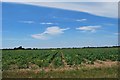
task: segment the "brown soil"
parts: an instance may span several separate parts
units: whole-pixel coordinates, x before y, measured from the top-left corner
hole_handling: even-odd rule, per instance
[[[111,67],[117,65],[118,62],[116,61],[100,61],[98,60],[93,63],[95,64],[83,64],[84,66],[90,68],[94,68],[107,67]]]
[[[108,68],[107,67],[117,66],[118,64],[118,62],[116,61],[97,61],[95,62],[93,63],[95,64],[83,64],[75,66],[71,66],[70,68],[67,64],[67,67],[62,67],[56,68],[56,69],[51,67],[41,68],[33,70],[29,69],[17,69],[15,71],[17,70],[19,73],[19,71],[24,74],[27,74],[27,72],[32,71],[36,74],[37,74],[42,71],[42,70],[46,72],[53,71],[60,71],[61,72],[69,70],[67,71],[72,70],[88,69],[101,68],[106,68],[104,67]],[[10,71],[12,70],[7,70]],[[13,71],[14,71],[14,70],[13,69]]]
[[[61,54],[62,61],[64,65],[64,67],[68,67],[67,62],[66,62],[62,51]]]
[[[105,67],[103,68],[108,67],[117,66],[118,64],[118,62],[116,61],[98,61],[94,62],[94,64],[83,64],[75,66],[71,66],[70,68],[67,64],[67,67],[62,67],[54,69],[56,68],[49,68],[43,69],[47,72],[52,71],[62,71],[60,72],[67,70],[75,70],[84,69],[82,68],[87,69],[100,68]]]

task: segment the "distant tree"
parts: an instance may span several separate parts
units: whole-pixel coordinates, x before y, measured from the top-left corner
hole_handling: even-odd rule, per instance
[[[23,49],[21,50],[25,49],[21,47],[23,46],[19,46],[17,49],[15,46],[14,50],[20,50]]]
[[[14,50],[18,49],[16,48],[15,46]]]
[[[26,48],[26,50],[31,50],[31,48]]]
[[[33,50],[38,50],[38,48],[33,48]]]
[[[19,46],[18,49],[22,49],[22,46]]]

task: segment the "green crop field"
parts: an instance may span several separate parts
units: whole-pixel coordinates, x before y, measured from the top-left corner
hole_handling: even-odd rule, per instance
[[[57,49],[31,50],[3,50],[2,53],[2,62],[3,68],[2,66],[3,72],[3,77],[59,77],[61,76],[57,76],[62,74],[61,78],[62,77],[80,77],[80,73],[81,75],[81,77],[116,77],[117,73],[116,74],[117,67],[115,66],[107,67],[109,68],[105,67],[104,66],[107,66],[102,63],[109,62],[105,64],[117,62],[119,61],[118,54],[118,48],[78,48],[76,49]],[[15,74],[20,72],[21,69],[24,73],[27,72],[24,76],[16,75]],[[90,69],[91,73],[92,71],[95,73],[90,74],[89,71]],[[98,66],[101,65],[102,65],[102,67],[95,67]],[[32,71],[36,72],[35,73],[35,74],[31,72]],[[98,64],[96,65],[96,63],[100,63]],[[107,72],[106,73],[106,74],[103,73]],[[85,74],[84,76],[82,75]],[[64,73],[61,73],[62,72]],[[99,75],[100,74],[102,75]]]

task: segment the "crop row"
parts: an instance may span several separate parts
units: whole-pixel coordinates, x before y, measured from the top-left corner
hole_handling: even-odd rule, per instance
[[[107,61],[105,60],[119,61],[118,54],[119,54],[117,48],[89,48],[85,49],[67,49],[51,50],[53,49],[47,50],[3,50],[2,58],[3,70],[10,69],[15,69],[32,68],[37,68],[48,67],[51,63],[54,67],[58,68],[56,67],[64,66],[63,60],[62,56],[63,58],[64,56],[64,61],[66,61],[67,65],[78,65],[82,63],[94,64],[94,61],[98,60]],[[63,52],[63,56],[62,55]]]

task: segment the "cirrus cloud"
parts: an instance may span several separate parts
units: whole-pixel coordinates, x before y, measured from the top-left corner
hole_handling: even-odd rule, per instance
[[[120,33],[119,32],[117,32],[113,34],[117,35],[120,35]]]
[[[32,21],[28,20],[30,21],[20,21],[18,22],[23,23],[30,24],[34,23],[36,22]]]
[[[46,22],[41,22],[43,23],[39,23],[45,25],[45,24],[49,25],[54,24],[50,22],[44,23]]]
[[[61,28],[57,26],[52,26],[54,27],[48,27],[44,32],[39,34],[35,34],[31,35],[33,38],[38,39],[45,40],[52,36],[54,36],[64,33],[64,31],[70,29],[68,28]]]
[[[42,0],[28,0],[30,1],[26,0],[21,1],[23,0],[1,0],[4,2],[12,2],[26,4],[38,6],[42,7],[40,6],[46,7],[57,8],[62,9],[75,11],[84,12],[95,15],[100,16],[114,18],[118,18],[118,1],[120,0],[99,0],[101,1],[92,0],[76,1],[76,4],[74,0],[71,1],[75,3],[69,3],[70,0],[69,1],[63,0],[64,1],[53,0],[53,2],[49,3],[51,2],[48,2],[52,0],[46,0],[46,2]],[[93,3],[90,3],[91,2]]]
[[[86,31],[94,32],[98,29],[102,27],[100,26],[84,26],[76,28],[77,30]]]
[[[86,19],[77,19],[76,21],[80,22],[88,20]]]

